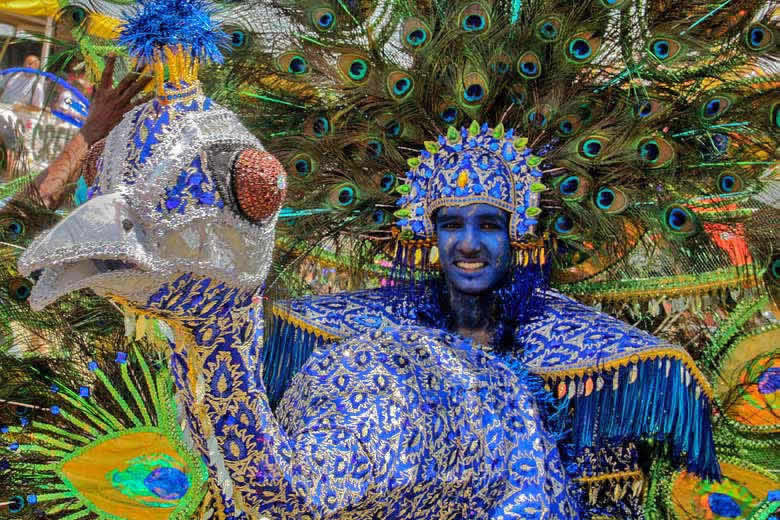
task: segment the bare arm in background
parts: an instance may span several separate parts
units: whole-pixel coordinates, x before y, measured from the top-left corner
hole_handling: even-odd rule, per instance
[[[86,157],[91,146],[107,136],[110,131],[128,110],[146,101],[146,97],[133,103],[133,99],[149,82],[152,78],[135,72],[130,73],[113,89],[112,82],[115,60],[115,55],[107,58],[100,83],[95,92],[86,121],[80,130],[65,146],[61,152],[47,168],[39,174],[33,182],[33,189],[37,190],[39,198],[49,209],[56,209],[62,204],[67,185],[76,182],[82,162]],[[88,183],[94,179],[87,179]]]

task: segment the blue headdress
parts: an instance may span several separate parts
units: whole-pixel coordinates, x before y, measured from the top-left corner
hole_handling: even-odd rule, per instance
[[[473,123],[468,129],[449,128],[446,136],[440,136],[436,142],[428,141],[421,155],[408,160],[410,169],[406,174],[406,182],[397,189],[402,195],[397,203],[402,208],[396,212],[400,246],[398,260],[409,267],[433,266],[436,262],[436,239],[433,220],[434,214],[440,207],[487,204],[506,211],[509,215],[509,234],[518,262],[526,266],[529,262],[544,264],[546,260],[545,241],[536,232],[540,210],[540,193],[548,188],[541,183],[542,171],[538,168],[543,158],[533,155],[526,137],[516,137],[512,129],[505,131],[501,124],[492,129],[486,124]]]
[[[222,63],[223,57],[220,49],[229,46],[229,37],[220,28],[219,23],[212,17],[218,10],[204,0],[140,0],[138,10],[125,15],[126,21],[122,26],[119,42],[128,49],[128,54],[136,60],[139,68],[151,69],[154,75],[157,96],[163,101],[181,101],[183,90],[190,91],[195,89],[200,64],[209,62]]]

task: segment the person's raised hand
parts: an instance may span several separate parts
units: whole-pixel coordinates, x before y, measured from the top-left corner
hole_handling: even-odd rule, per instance
[[[116,58],[113,54],[107,58],[100,82],[95,91],[86,120],[80,131],[89,146],[106,137],[113,127],[121,120],[123,115],[132,108],[147,101],[148,97],[133,101],[136,95],[142,91],[151,80],[151,76],[141,74],[137,72],[131,72],[113,89],[112,80]]]

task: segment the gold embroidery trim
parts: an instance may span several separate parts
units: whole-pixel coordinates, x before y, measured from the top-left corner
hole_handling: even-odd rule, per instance
[[[635,470],[633,471],[628,471],[603,474],[586,477],[580,477],[576,479],[577,482],[584,483],[589,483],[600,482],[608,480],[631,479],[643,479],[644,476],[641,470]]]
[[[690,356],[685,352],[675,349],[667,348],[631,354],[625,358],[601,362],[594,366],[558,370],[547,372],[536,372],[533,367],[529,367],[530,371],[550,381],[568,377],[572,378],[585,376],[611,369],[626,366],[644,361],[662,358],[676,359],[682,361],[694,380],[701,387],[702,391],[711,401],[713,397],[713,390],[709,383]]]

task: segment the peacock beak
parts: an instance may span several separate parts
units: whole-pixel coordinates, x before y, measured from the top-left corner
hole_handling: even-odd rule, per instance
[[[33,288],[29,301],[32,309],[39,310],[69,292],[88,287],[93,287],[109,279],[116,279],[118,273],[141,272],[150,267],[149,256],[144,245],[144,231],[137,218],[121,193],[113,193],[93,198],[79,207],[53,228],[34,240],[19,260],[19,269],[26,277],[37,270],[42,272]]]

